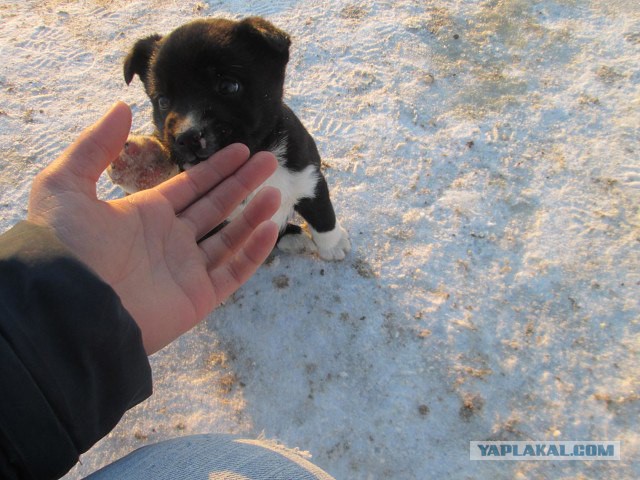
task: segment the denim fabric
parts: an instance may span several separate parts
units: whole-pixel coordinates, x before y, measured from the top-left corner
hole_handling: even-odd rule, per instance
[[[331,476],[309,462],[300,453],[270,441],[242,439],[231,435],[194,435],[166,441],[141,448],[89,476],[84,480],[170,480],[327,480],[334,480]]]

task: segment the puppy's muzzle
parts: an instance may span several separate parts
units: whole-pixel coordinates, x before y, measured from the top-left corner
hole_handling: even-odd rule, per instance
[[[187,154],[192,154],[196,156],[200,153],[206,150],[207,144],[202,131],[196,128],[191,128],[179,135],[176,139],[176,148],[182,153]]]
[[[205,159],[209,158],[217,149],[216,144],[211,138],[207,138],[206,132],[197,128],[189,128],[177,136],[173,143],[173,149],[176,154],[176,162],[181,170],[185,170]]]

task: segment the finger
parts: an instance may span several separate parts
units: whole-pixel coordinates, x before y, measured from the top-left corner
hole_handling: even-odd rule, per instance
[[[131,111],[128,105],[122,102],[117,102],[104,116],[93,125],[84,130],[76,141],[51,165],[52,169],[70,173],[78,184],[89,181],[94,189],[99,177],[111,161],[117,157],[125,143],[131,127]]]
[[[218,233],[200,243],[200,247],[209,259],[208,267],[214,269],[221,265],[237,252],[261,223],[271,218],[276,212],[280,206],[280,191],[272,187],[264,187],[244,209],[240,215],[233,220]]]
[[[219,151],[207,160],[155,187],[172,205],[176,213],[183,211],[192,203],[224,180],[248,160],[250,155],[247,147],[241,144],[233,144]]]
[[[275,245],[278,234],[278,227],[273,221],[266,221],[258,226],[247,240],[243,246],[234,257],[217,268],[209,271],[209,275],[215,290],[216,300],[218,304],[224,301],[250,278],[267,257]]]
[[[216,187],[182,212],[179,216],[189,227],[194,233],[194,238],[199,239],[227,218],[240,203],[245,199],[268,178],[272,175],[277,166],[277,161],[271,153],[262,152],[255,155],[239,169]]]

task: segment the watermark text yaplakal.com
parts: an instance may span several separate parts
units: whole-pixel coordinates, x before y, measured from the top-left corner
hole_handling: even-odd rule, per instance
[[[525,461],[582,460],[586,461],[601,460],[620,460],[620,441],[516,441],[510,442],[470,441],[470,460],[517,461]]]

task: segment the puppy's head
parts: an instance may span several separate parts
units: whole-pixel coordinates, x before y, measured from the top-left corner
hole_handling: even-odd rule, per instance
[[[165,37],[155,35],[139,40],[126,58],[124,66],[125,81],[129,84],[137,73],[153,105],[154,122],[160,137],[170,150],[175,161],[183,168],[207,158],[221,148],[235,142],[245,143],[253,151],[273,129],[276,117],[281,105],[285,71],[289,56],[290,37],[262,18],[252,17],[238,22],[221,19],[198,20],[180,27]]]

